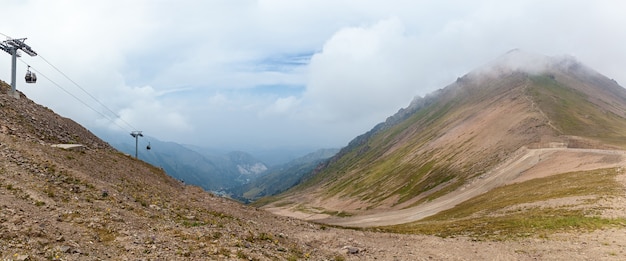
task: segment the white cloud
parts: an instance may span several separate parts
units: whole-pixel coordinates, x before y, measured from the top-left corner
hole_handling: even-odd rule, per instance
[[[397,110],[399,104],[407,104],[417,92],[415,75],[414,71],[419,69],[418,57],[412,47],[416,45],[416,39],[406,35],[402,22],[396,18],[382,20],[371,26],[346,28],[339,31],[325,44],[321,52],[313,56],[310,66],[309,80],[305,97],[310,100],[320,112],[322,117],[332,121],[345,121],[358,120],[363,117],[377,116],[379,120]]]
[[[265,109],[259,113],[260,118],[264,118],[270,116],[275,115],[279,117],[288,117],[296,113],[295,111],[299,109],[299,107],[301,100],[293,96],[283,97],[278,98]]]

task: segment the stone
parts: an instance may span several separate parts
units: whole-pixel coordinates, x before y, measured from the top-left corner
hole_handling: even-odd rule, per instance
[[[69,253],[71,249],[69,246],[61,246],[57,248],[59,249],[58,250],[63,253]]]
[[[17,261],[26,261],[30,260],[30,259],[29,255],[17,255],[15,259]]]
[[[360,251],[360,249],[355,247],[347,247],[346,250],[347,248],[347,253],[350,254],[358,254]]]

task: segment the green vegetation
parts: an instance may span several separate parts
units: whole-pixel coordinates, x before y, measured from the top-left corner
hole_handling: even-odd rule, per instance
[[[327,214],[332,216],[343,217],[348,217],[353,216],[353,214],[348,212],[342,211],[331,211],[325,210],[327,211],[322,211],[323,214]]]
[[[597,105],[591,102],[585,94],[563,85],[547,75],[541,75],[530,77],[534,84],[528,89],[528,93],[552,122],[555,127],[565,135],[572,135],[597,139],[612,144],[626,146],[626,119],[608,111],[602,109]]]
[[[405,233],[427,234],[445,237],[462,236],[491,239],[505,239],[535,235],[544,236],[556,232],[571,230],[591,230],[598,229],[608,226],[626,226],[626,219],[622,218],[616,219],[603,218],[599,216],[600,208],[594,207],[594,203],[604,197],[609,197],[619,194],[624,188],[614,179],[617,174],[617,169],[603,169],[599,170],[567,173],[505,186],[493,190],[464,202],[453,208],[416,222],[381,228],[386,231]],[[531,204],[548,200],[570,197],[582,197],[586,199],[587,208],[562,206],[546,207],[538,207]]]
[[[264,197],[250,204],[252,206],[256,207],[260,207],[269,203],[277,201],[283,198],[284,197],[278,196],[270,196],[268,197]],[[283,201],[276,205],[276,207],[282,207],[293,204],[295,202],[287,201]]]
[[[457,182],[459,173],[449,167],[449,163],[438,159],[434,150],[428,153],[416,153],[415,148],[421,148],[439,134],[435,132],[449,120],[451,111],[459,104],[457,100],[453,100],[433,105],[420,110],[406,120],[369,138],[368,142],[352,150],[322,173],[303,185],[307,186],[320,182],[325,182],[329,185],[326,189],[325,197],[340,196],[346,196],[355,197],[375,205],[392,197],[398,197],[396,204],[401,204],[435,188],[450,191],[455,189],[463,183]],[[393,153],[388,153],[397,142],[408,135],[411,139],[402,141],[402,145],[395,149]],[[442,193],[433,193],[430,198],[443,195]],[[407,132],[419,132],[420,135],[407,134]]]
[[[497,82],[481,86],[464,86],[463,90],[453,89],[446,90],[433,102],[421,108],[404,120],[394,125],[378,128],[357,138],[348,148],[344,149],[343,156],[331,164],[320,173],[291,191],[298,191],[305,187],[322,186],[324,191],[323,197],[328,198],[334,197],[358,199],[369,204],[366,208],[374,208],[384,202],[396,205],[420,198],[415,204],[435,199],[460,187],[470,176],[477,174],[475,169],[467,170],[480,160],[480,169],[486,169],[498,163],[498,158],[468,160],[463,158],[460,147],[456,150],[445,147],[428,147],[430,143],[437,139],[450,128],[451,124],[471,116],[472,112],[466,109],[468,105],[479,104],[495,93],[506,93],[510,88]],[[461,147],[472,146],[471,141],[474,137],[468,137],[460,143]],[[499,151],[504,156],[507,151]],[[264,202],[278,199],[274,198]]]

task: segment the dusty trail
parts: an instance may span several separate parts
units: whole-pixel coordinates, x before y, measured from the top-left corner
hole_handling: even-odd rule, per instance
[[[317,222],[348,227],[368,227],[392,225],[412,222],[435,214],[441,211],[449,209],[466,200],[503,185],[535,178],[574,171],[579,171],[620,166],[626,166],[626,151],[614,150],[555,148],[528,149],[522,148],[510,159],[494,169],[461,188],[453,192],[432,201],[410,208],[367,215],[339,218],[309,219]]]

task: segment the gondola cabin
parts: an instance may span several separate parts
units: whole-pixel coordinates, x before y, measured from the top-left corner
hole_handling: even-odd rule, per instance
[[[25,77],[26,83],[36,83],[37,78],[35,73],[30,71],[30,65],[29,68],[27,70]]]

